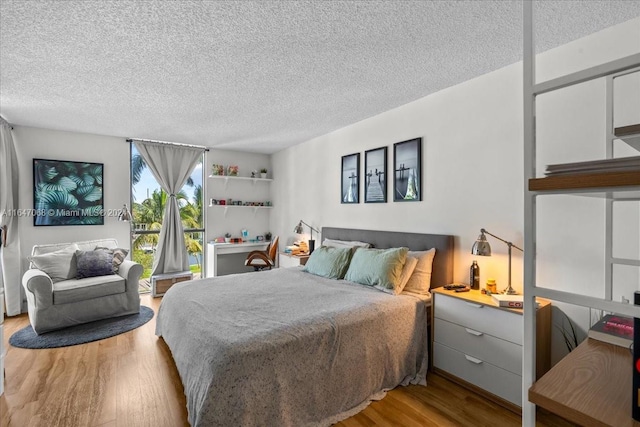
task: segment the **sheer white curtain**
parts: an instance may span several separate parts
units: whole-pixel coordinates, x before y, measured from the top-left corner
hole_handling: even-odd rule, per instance
[[[139,141],[134,140],[134,144],[163,190],[168,194],[158,245],[156,249],[152,271],[152,275],[189,270],[188,253],[186,249],[183,228],[181,221],[178,203],[175,194],[182,188],[193,171],[204,151],[203,148]]]
[[[22,302],[20,240],[18,234],[18,217],[15,213],[18,208],[18,164],[10,125],[0,117],[0,227],[2,227],[2,239],[0,243],[0,286],[4,286],[4,295],[8,317],[20,314]]]

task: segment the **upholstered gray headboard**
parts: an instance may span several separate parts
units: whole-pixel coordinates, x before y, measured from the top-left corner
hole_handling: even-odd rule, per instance
[[[399,232],[323,227],[322,230],[322,238],[351,241],[360,241],[370,243],[373,247],[382,249],[396,247],[407,247],[411,250],[419,251],[436,248],[436,254],[433,262],[431,288],[443,286],[453,281],[453,250],[454,238],[450,235],[422,234],[418,233]]]

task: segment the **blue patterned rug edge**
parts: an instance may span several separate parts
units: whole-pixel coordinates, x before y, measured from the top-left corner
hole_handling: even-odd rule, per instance
[[[151,308],[144,306],[140,306],[140,313],[101,320],[73,326],[39,335],[36,334],[30,325],[14,333],[9,340],[9,344],[15,347],[30,349],[43,349],[64,347],[83,344],[108,338],[133,330],[145,324],[153,318],[154,312]]]

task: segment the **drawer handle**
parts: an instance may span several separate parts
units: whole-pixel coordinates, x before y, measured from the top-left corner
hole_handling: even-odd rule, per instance
[[[481,304],[477,304],[469,302],[466,302],[466,304],[472,307],[478,308],[482,308],[484,306]]]
[[[475,336],[481,336],[484,334],[481,332],[477,331],[467,328],[464,329],[469,333]]]
[[[465,354],[465,358],[469,361],[476,364],[480,364],[484,362],[483,361],[479,359],[469,356]]]

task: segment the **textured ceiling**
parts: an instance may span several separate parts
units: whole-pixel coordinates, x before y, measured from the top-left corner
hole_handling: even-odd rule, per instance
[[[520,60],[522,55],[521,1],[218,1],[24,1],[0,0],[0,114],[13,124],[124,137],[156,139],[246,151],[270,153],[332,131]],[[548,49],[640,15],[640,1],[561,1],[544,1],[536,5],[539,52]]]

